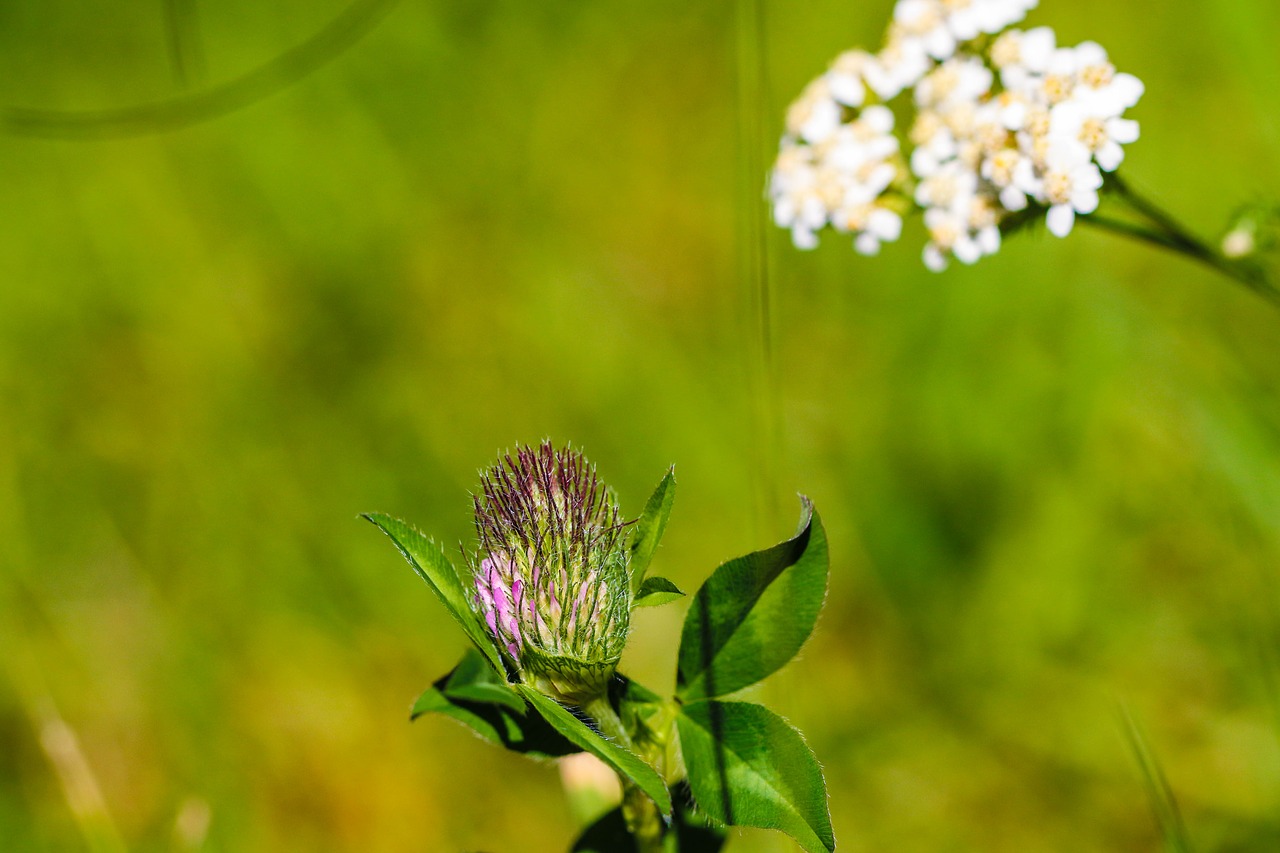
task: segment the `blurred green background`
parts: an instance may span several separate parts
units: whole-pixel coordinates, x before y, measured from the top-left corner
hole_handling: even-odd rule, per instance
[[[830,605],[803,657],[757,692],[803,730],[825,766],[842,851],[1160,850],[1162,838],[1118,708],[1129,708],[1163,766],[1198,851],[1280,850],[1280,313],[1186,261],[1082,228],[1068,240],[1024,235],[975,268],[925,273],[918,225],[880,259],[860,259],[838,238],[805,255],[768,229],[774,394],[763,379],[749,258],[764,176],[745,173],[741,127],[778,135],[784,104],[842,48],[878,44],[891,2],[765,2],[766,98],[739,116],[736,7],[702,0],[545,4],[499,0],[405,0],[321,69],[255,104],[185,128],[124,136],[45,139],[6,112],[0,155],[0,841],[4,850],[564,851],[578,827],[554,768],[501,753],[443,718],[407,723],[409,703],[463,651],[461,632],[360,511],[394,512],[449,542],[470,540],[468,491],[499,450],[545,437],[578,442],[634,515],[669,463],[677,466],[679,497],[657,569],[691,590],[721,561],[791,533],[800,490],[813,497],[831,533]],[[1053,25],[1067,44],[1095,37],[1148,85],[1125,174],[1205,231],[1217,231],[1238,203],[1280,194],[1280,2],[1045,0],[1029,22]],[[323,29],[343,8],[337,0],[8,1],[0,6],[0,104],[45,110],[104,110],[188,95],[241,76]],[[654,688],[670,689],[681,605],[640,613],[623,669]],[[735,851],[790,851],[785,837],[747,830],[732,840]]]

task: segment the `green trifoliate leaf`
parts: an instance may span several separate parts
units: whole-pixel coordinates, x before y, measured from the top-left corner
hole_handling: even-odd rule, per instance
[[[655,770],[632,752],[607,740],[559,703],[526,685],[518,685],[517,688],[528,702],[539,712],[546,721],[570,741],[603,761],[614,770],[630,779],[655,802],[665,815],[671,812],[671,798],[663,780]]]
[[[799,732],[774,713],[757,704],[703,700],[685,705],[676,721],[693,797],[702,811],[724,824],[782,830],[793,837],[809,853],[834,850],[835,842],[828,811],[826,787],[819,764]]]
[[[469,604],[470,592],[463,584],[452,564],[439,547],[423,534],[404,522],[381,513],[371,513],[362,515],[384,532],[393,542],[415,571],[430,587],[496,672],[504,672],[497,648]]]
[[[767,550],[750,554],[722,564],[696,593],[684,623],[678,661],[678,696],[687,701],[725,695],[758,682],[790,661],[811,634],[827,593],[828,551],[824,529],[808,498],[803,498],[799,530],[795,537]]]
[[[493,682],[497,677],[477,651],[470,649],[458,666],[421,695],[415,703],[411,712],[411,720],[429,713],[442,714],[466,725],[486,740],[516,752],[534,757],[558,757],[582,751],[546,722],[541,715],[527,708],[522,698],[511,689]]]
[[[633,534],[630,549],[629,567],[632,594],[639,597],[647,570],[655,554],[669,519],[675,496],[674,466],[664,476],[648,500]]]
[[[635,597],[632,607],[644,607],[659,606],[676,600],[686,595],[673,582],[665,578],[654,576],[645,579]]]

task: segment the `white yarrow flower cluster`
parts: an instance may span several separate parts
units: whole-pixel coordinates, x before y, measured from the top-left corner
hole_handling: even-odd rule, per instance
[[[961,45],[985,34],[995,34],[1022,20],[1028,12],[1038,4],[1038,0],[899,0],[895,7],[890,39],[896,36],[919,44],[930,56],[939,61],[946,60],[955,54]]]
[[[856,250],[864,254],[877,254],[882,242],[897,240],[902,231],[901,213],[885,201],[888,190],[905,176],[891,110],[881,105],[864,106],[867,93],[860,66],[871,57],[853,51],[838,58],[828,74],[812,83],[787,114],[787,132],[769,184],[776,224],[791,230],[795,246],[808,249],[817,245],[816,232],[827,226],[853,236]]]
[[[898,0],[884,49],[876,55],[854,50],[840,56],[827,73],[813,82],[792,108],[769,189],[777,224],[790,229],[797,248],[813,248],[823,227],[854,234],[856,247],[869,255],[900,235],[903,213],[920,211],[929,236],[923,259],[930,269],[943,270],[953,258],[969,264],[998,251],[1008,217],[1043,213],[1051,233],[1066,237],[1078,216],[1097,210],[1104,172],[1115,171],[1124,159],[1124,146],[1139,138],[1138,124],[1124,115],[1143,95],[1143,85],[1135,76],[1117,72],[1102,46],[1092,42],[1060,48],[1051,28],[1008,29],[1023,19],[1037,0]],[[903,157],[886,102],[909,89],[916,116],[905,134],[910,156]]]

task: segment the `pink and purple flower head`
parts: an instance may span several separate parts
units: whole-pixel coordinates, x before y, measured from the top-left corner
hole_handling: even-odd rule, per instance
[[[627,637],[631,604],[626,527],[612,492],[604,487],[583,455],[569,447],[555,450],[549,441],[536,448],[522,446],[485,472],[474,500],[479,547],[472,561],[475,586],[474,606],[488,629],[524,681],[563,701],[579,704],[603,693],[616,667]]]

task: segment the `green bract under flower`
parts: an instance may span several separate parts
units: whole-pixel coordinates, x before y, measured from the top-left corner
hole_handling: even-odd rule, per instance
[[[539,448],[521,447],[484,473],[479,493],[474,499],[479,547],[471,562],[475,585],[474,606],[523,681],[562,701],[580,705],[604,693],[627,639],[631,602],[626,541],[620,510],[611,491],[601,484],[588,460],[570,448],[556,450],[546,441]]]

